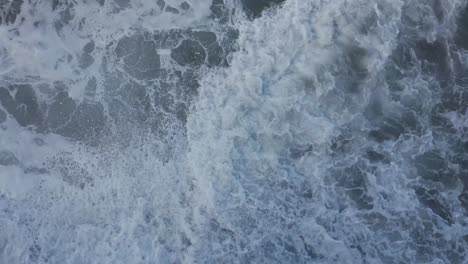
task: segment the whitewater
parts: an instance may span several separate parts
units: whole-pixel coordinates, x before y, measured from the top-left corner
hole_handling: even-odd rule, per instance
[[[352,263],[468,263],[468,1],[464,0],[55,0],[0,0],[0,263]]]

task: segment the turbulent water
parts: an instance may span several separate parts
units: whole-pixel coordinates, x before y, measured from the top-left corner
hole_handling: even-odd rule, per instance
[[[463,0],[79,0],[0,0],[0,263],[376,263],[468,263],[468,8]]]

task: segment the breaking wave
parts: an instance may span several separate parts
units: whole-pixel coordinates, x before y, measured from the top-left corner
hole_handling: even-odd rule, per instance
[[[170,0],[0,1],[0,263],[465,263],[468,255],[468,9],[464,0],[336,0],[332,1]]]

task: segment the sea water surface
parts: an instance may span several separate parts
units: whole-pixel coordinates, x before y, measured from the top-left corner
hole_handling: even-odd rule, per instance
[[[0,263],[416,263],[468,263],[468,8],[465,0],[75,0],[0,0]]]

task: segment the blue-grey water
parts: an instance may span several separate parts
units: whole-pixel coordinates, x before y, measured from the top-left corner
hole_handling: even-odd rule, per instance
[[[468,2],[464,0],[0,0],[0,264],[43,263],[269,263],[468,263]]]

